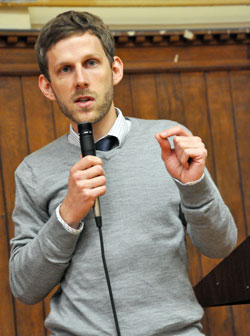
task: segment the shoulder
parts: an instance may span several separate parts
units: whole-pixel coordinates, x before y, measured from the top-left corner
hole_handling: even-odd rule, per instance
[[[79,151],[77,147],[68,143],[67,135],[64,135],[38,150],[33,152],[24,158],[24,159],[17,168],[15,172],[22,172],[26,169],[44,171],[51,169],[54,169],[57,164],[67,159],[71,155]]]
[[[131,129],[133,129],[137,134],[138,135],[147,135],[152,134],[154,135],[162,131],[178,125],[183,127],[188,131],[189,131],[185,126],[181,124],[176,121],[160,119],[156,120],[145,119],[133,118],[128,118],[131,122]]]
[[[181,125],[178,122],[170,120],[166,120],[160,119],[156,120],[146,119],[133,118],[129,118],[131,121],[133,126],[138,128],[141,129],[145,130],[145,129],[154,131],[159,132],[164,129],[170,128],[177,125]]]

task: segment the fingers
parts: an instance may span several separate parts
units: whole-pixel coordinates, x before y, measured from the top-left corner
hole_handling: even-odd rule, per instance
[[[75,181],[85,180],[89,180],[93,179],[98,176],[104,176],[105,174],[102,164],[102,160],[96,160],[86,159],[82,159],[72,167],[70,172],[71,176],[75,179]]]
[[[159,133],[155,136],[159,143],[161,147],[162,152],[161,156],[170,175],[174,178],[179,179],[182,183],[191,182],[197,180],[201,177],[204,171],[205,162],[207,155],[207,151],[204,144],[200,138],[186,131],[183,127],[179,126],[175,126],[171,128],[163,131]],[[172,149],[169,141],[169,137],[173,137],[172,141],[173,141],[174,146]]]
[[[162,152],[162,159],[165,161],[171,154],[171,147],[169,142],[167,138],[161,136],[161,133],[159,133],[155,135],[155,137],[157,140],[161,148]]]
[[[100,158],[93,156],[88,156],[83,158],[72,167],[70,173],[70,177],[71,181],[75,186],[75,187],[80,194],[81,190],[84,194],[86,198],[88,196],[95,198],[102,195],[106,190],[105,186],[106,182],[105,173],[102,165],[102,161]],[[93,191],[94,192],[88,192]]]
[[[187,132],[183,127],[179,126],[176,126],[172,127],[157,134],[163,139],[167,139],[168,137],[175,136],[191,136],[191,133]]]
[[[86,216],[89,211],[93,206],[96,198],[105,194],[106,192],[106,180],[104,170],[102,165],[102,161],[100,158],[93,156],[86,156],[79,161],[71,168],[69,177],[68,186],[68,191],[66,196],[60,208],[60,212],[62,217],[66,223],[72,226],[78,225],[79,221]]]
[[[200,138],[196,136],[192,136],[184,137],[180,136],[173,139],[174,143],[176,155],[179,160],[184,167],[188,168],[190,162],[190,158],[191,158],[197,162],[201,161],[202,163],[204,159],[205,159],[207,155],[207,151],[204,144]]]
[[[195,136],[181,137],[183,136],[175,137],[173,141],[174,143],[176,156],[183,166],[183,167],[187,169],[192,161],[194,161],[198,163],[204,164],[206,156],[207,156],[207,151],[204,144],[200,138]]]
[[[72,167],[75,170],[84,170],[93,166],[100,165],[102,166],[102,161],[99,157],[95,156],[87,155],[89,156],[84,157],[79,161]]]

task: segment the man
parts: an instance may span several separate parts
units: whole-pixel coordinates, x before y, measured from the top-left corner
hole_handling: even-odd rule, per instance
[[[125,118],[113,103],[113,86],[119,83],[123,75],[123,62],[114,55],[114,43],[110,32],[100,19],[88,13],[67,12],[58,16],[43,27],[36,45],[36,53],[41,71],[39,86],[44,95],[52,101],[56,100],[61,110],[71,121],[70,133],[25,158],[16,171],[16,201],[13,217],[15,224],[15,234],[10,261],[10,283],[14,295],[26,304],[33,304],[40,301],[59,283],[59,288],[51,301],[51,311],[45,322],[52,335],[115,335],[116,331],[101,260],[98,234],[91,209],[97,197],[101,196],[103,231],[107,260],[121,334],[127,336],[202,335],[200,322],[203,312],[194,295],[187,273],[187,262],[185,240],[186,231],[200,252],[210,257],[225,257],[235,246],[237,232],[233,219],[205,168],[206,150],[200,138],[191,135],[186,129],[174,122],[157,120],[153,121]],[[98,156],[81,157],[77,125],[81,122],[92,122]],[[108,151],[99,151],[99,145],[106,136],[115,138],[114,147]],[[186,228],[181,220],[185,216]],[[180,216],[180,208],[184,215]]]

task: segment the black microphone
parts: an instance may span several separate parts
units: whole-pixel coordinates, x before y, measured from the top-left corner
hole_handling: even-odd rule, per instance
[[[84,157],[88,155],[91,155],[96,156],[96,153],[94,141],[92,126],[92,124],[87,122],[83,122],[78,124],[78,130],[80,139],[80,143],[82,155]],[[94,204],[93,209],[96,223],[97,227],[101,227],[102,225],[101,211],[99,197],[97,197]]]

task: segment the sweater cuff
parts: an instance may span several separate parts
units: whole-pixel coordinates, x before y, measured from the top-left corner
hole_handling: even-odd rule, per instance
[[[205,204],[211,201],[214,197],[214,193],[216,193],[216,189],[211,181],[208,177],[206,173],[200,180],[195,182],[196,183],[188,184],[184,184],[177,180],[175,180],[175,182],[179,190],[182,204],[187,208],[199,208]]]
[[[71,234],[65,230],[63,226],[58,220],[55,212],[54,212],[45,226],[41,230],[41,235],[43,235],[45,244],[41,247],[45,255],[49,255],[51,252],[51,257],[56,254],[60,255],[62,257],[68,256],[73,253],[78,240],[80,235]]]

